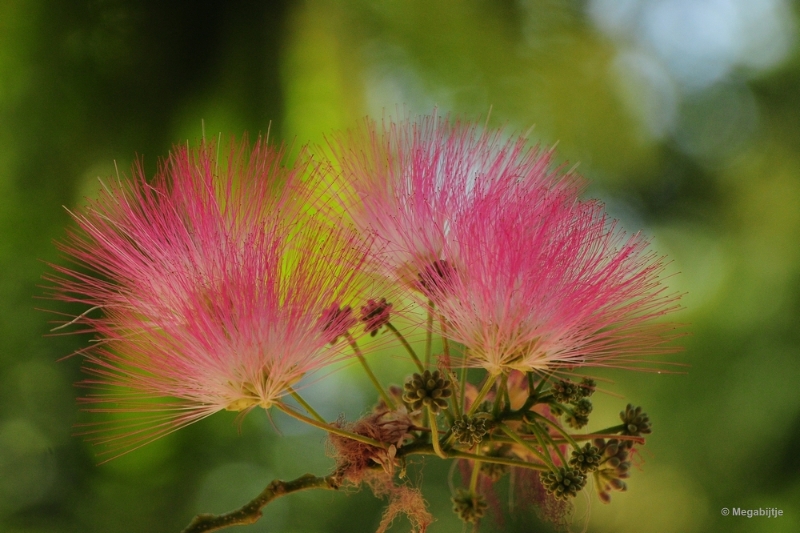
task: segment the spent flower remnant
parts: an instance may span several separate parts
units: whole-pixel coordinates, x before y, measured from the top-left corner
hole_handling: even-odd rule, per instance
[[[81,400],[90,412],[129,413],[84,429],[93,441],[108,445],[110,453],[123,453],[220,410],[245,411],[257,406],[268,408],[285,396],[304,375],[348,356],[345,343],[337,338],[355,323],[331,318],[331,309],[365,302],[373,285],[360,269],[370,246],[356,232],[320,219],[303,219],[303,205],[309,201],[307,190],[297,186],[302,166],[282,167],[282,152],[259,140],[251,150],[247,144],[233,145],[225,163],[215,156],[215,146],[206,144],[195,150],[177,146],[150,185],[137,165],[132,182],[112,184],[80,214],[74,215],[79,227],[60,248],[82,268],[55,267],[61,275],[54,277],[59,297],[102,309],[102,317],[81,316],[77,319],[99,335],[99,342],[85,354],[85,371],[91,376],[81,384],[93,391]]]

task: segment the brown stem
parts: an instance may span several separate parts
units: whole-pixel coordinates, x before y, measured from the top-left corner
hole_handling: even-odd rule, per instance
[[[307,474],[291,481],[274,480],[255,498],[240,508],[236,510],[220,515],[204,514],[197,515],[181,533],[199,533],[216,531],[236,525],[245,525],[254,523],[262,517],[262,509],[273,500],[291,493],[311,489],[319,489],[336,490],[340,486],[334,474],[324,477],[318,477],[311,474]]]
[[[312,489],[338,490],[340,483],[339,477],[335,473],[325,477],[318,477],[311,474],[307,474],[291,481],[274,480],[255,498],[237,510],[218,515],[208,514],[198,514],[192,521],[181,533],[201,533],[217,531],[233,526],[253,524],[262,517],[262,509],[272,501],[282,496],[295,492]],[[447,459],[466,459],[476,461],[475,469],[480,461],[543,471],[550,470],[547,465],[522,461],[500,457],[485,456],[454,450],[443,453]],[[413,444],[401,449],[397,456],[402,457],[410,455],[432,455],[437,453],[431,444]]]

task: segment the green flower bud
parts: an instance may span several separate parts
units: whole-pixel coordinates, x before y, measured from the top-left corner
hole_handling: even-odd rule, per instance
[[[583,489],[586,484],[586,476],[577,469],[573,468],[561,467],[556,471],[552,471],[542,474],[540,478],[543,485],[548,493],[558,500],[567,500],[572,497],[575,497],[579,491]]]
[[[452,431],[459,443],[466,445],[473,446],[480,443],[487,432],[486,420],[482,418],[469,416],[465,414],[453,422],[452,427]]]
[[[587,397],[591,396],[594,392],[596,388],[596,382],[589,378],[584,378],[579,385],[580,389],[579,394],[583,397]]]
[[[592,412],[593,408],[592,402],[587,398],[582,398],[575,403],[574,408],[574,412],[579,415],[588,416]]]
[[[568,464],[582,473],[586,473],[596,471],[602,459],[602,455],[597,447],[587,442],[584,447],[572,451],[572,456]]]
[[[441,409],[445,409],[448,404],[447,399],[452,395],[451,382],[441,377],[439,370],[431,372],[427,370],[421,375],[416,373],[405,383],[404,388],[403,400],[408,403],[414,412],[426,405],[435,415]]]
[[[642,411],[641,407],[634,408],[631,404],[628,404],[623,412],[620,413],[620,417],[625,427],[623,430],[622,435],[639,436],[652,433],[652,430],[648,415]]]
[[[556,401],[560,403],[569,403],[580,398],[581,396],[581,390],[579,386],[567,380],[562,380],[553,384],[550,391]]]
[[[479,494],[463,489],[458,489],[455,496],[452,498],[454,511],[459,517],[463,521],[467,523],[476,523],[486,512],[488,505],[484,497]]]

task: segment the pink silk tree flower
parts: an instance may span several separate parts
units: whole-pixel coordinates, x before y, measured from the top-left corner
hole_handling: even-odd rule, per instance
[[[515,194],[487,196],[475,203],[473,210],[452,228],[451,249],[444,255],[455,258],[446,276],[429,274],[426,293],[433,303],[433,309],[443,320],[446,335],[466,348],[464,364],[483,368],[495,375],[513,370],[544,373],[584,366],[625,366],[645,362],[639,357],[676,351],[665,344],[671,338],[676,326],[655,319],[679,308],[676,294],[667,294],[662,281],[663,259],[647,249],[647,243],[640,234],[626,235],[607,216],[600,202],[576,200],[571,194],[555,189],[544,192],[517,189]]]
[[[444,252],[452,249],[453,230],[465,215],[469,215],[480,198],[519,188],[527,190],[558,189],[577,196],[583,182],[573,174],[563,174],[550,170],[550,154],[528,146],[526,139],[505,139],[503,131],[484,129],[472,124],[439,116],[434,111],[432,115],[398,121],[385,120],[381,126],[367,119],[360,128],[338,136],[329,144],[333,155],[330,169],[335,177],[331,186],[342,208],[362,231],[374,232],[385,245],[385,252],[378,263],[384,274],[408,286],[416,287],[419,283],[420,265],[430,265],[424,268],[446,268]]]
[[[76,218],[78,227],[60,247],[80,268],[54,266],[56,298],[90,306],[90,311],[75,319],[99,337],[93,347],[84,350],[86,379],[80,385],[92,391],[80,400],[88,412],[113,413],[110,420],[87,425],[84,434],[116,457],[220,410],[247,411],[257,406],[267,409],[287,394],[302,377],[350,356],[342,336],[354,321],[332,318],[332,309],[358,307],[372,297],[373,281],[362,272],[371,244],[353,229],[304,216],[304,206],[313,201],[298,179],[304,166],[282,167],[282,152],[259,140],[252,149],[245,143],[232,146],[226,161],[219,161],[211,144],[192,149],[177,147],[150,185],[137,165],[132,182],[111,185]],[[353,330],[354,338],[367,333],[362,330]],[[103,316],[92,318],[99,308]]]

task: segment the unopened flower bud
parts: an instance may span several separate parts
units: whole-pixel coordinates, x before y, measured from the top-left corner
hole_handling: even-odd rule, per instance
[[[593,408],[592,402],[587,398],[582,398],[576,402],[574,408],[574,412],[579,415],[588,416],[592,412]]]
[[[605,446],[604,450],[604,454],[609,457],[615,456],[618,452],[619,448],[619,441],[616,439],[610,439]]]
[[[642,411],[641,407],[634,408],[631,404],[628,404],[623,412],[620,413],[620,417],[625,427],[622,433],[625,435],[638,436],[652,433],[651,424],[648,415]]]
[[[596,382],[592,379],[588,378],[584,378],[581,382],[579,386],[579,392],[580,396],[584,397],[588,397],[592,395],[596,388]]]
[[[372,336],[375,336],[381,327],[387,324],[390,320],[390,316],[392,304],[387,302],[386,298],[381,298],[380,301],[370,299],[365,306],[361,307],[361,321],[365,323],[364,330]]]
[[[324,332],[328,337],[329,342],[333,344],[337,342],[340,336],[345,335],[349,329],[357,324],[357,321],[353,315],[352,307],[348,306],[341,308],[335,303],[324,311],[320,319],[321,326]]]
[[[571,427],[575,429],[580,429],[584,427],[588,424],[589,420],[587,416],[578,414],[573,414],[568,416],[566,420],[567,424]]]
[[[586,485],[586,476],[581,473],[578,469],[562,467],[557,470],[542,474],[540,478],[542,483],[549,494],[558,500],[566,500],[577,495],[577,493]]]
[[[621,491],[625,491],[627,490],[627,486],[625,482],[618,478],[613,478],[609,480],[609,482],[614,489]]]
[[[494,483],[498,482],[505,474],[509,472],[509,467],[508,465],[490,462],[481,462],[481,474],[486,476]]]
[[[484,436],[487,432],[486,423],[485,419],[477,417],[471,417],[465,414],[453,421],[452,428],[453,434],[460,443],[471,447],[481,442]]]
[[[594,472],[598,467],[602,458],[602,455],[597,447],[587,442],[582,448],[572,451],[572,456],[568,464],[582,473]]]
[[[426,369],[422,375],[416,373],[405,383],[403,399],[410,405],[414,412],[426,405],[435,415],[441,409],[445,409],[448,404],[447,399],[452,395],[451,382],[443,378],[438,370],[433,372]]]
[[[562,380],[553,384],[550,391],[557,402],[564,403],[569,403],[581,397],[580,387],[568,380]]]
[[[488,505],[484,497],[477,493],[462,489],[458,489],[455,496],[452,498],[453,504],[453,510],[459,517],[463,521],[467,523],[476,523],[486,512]]]

